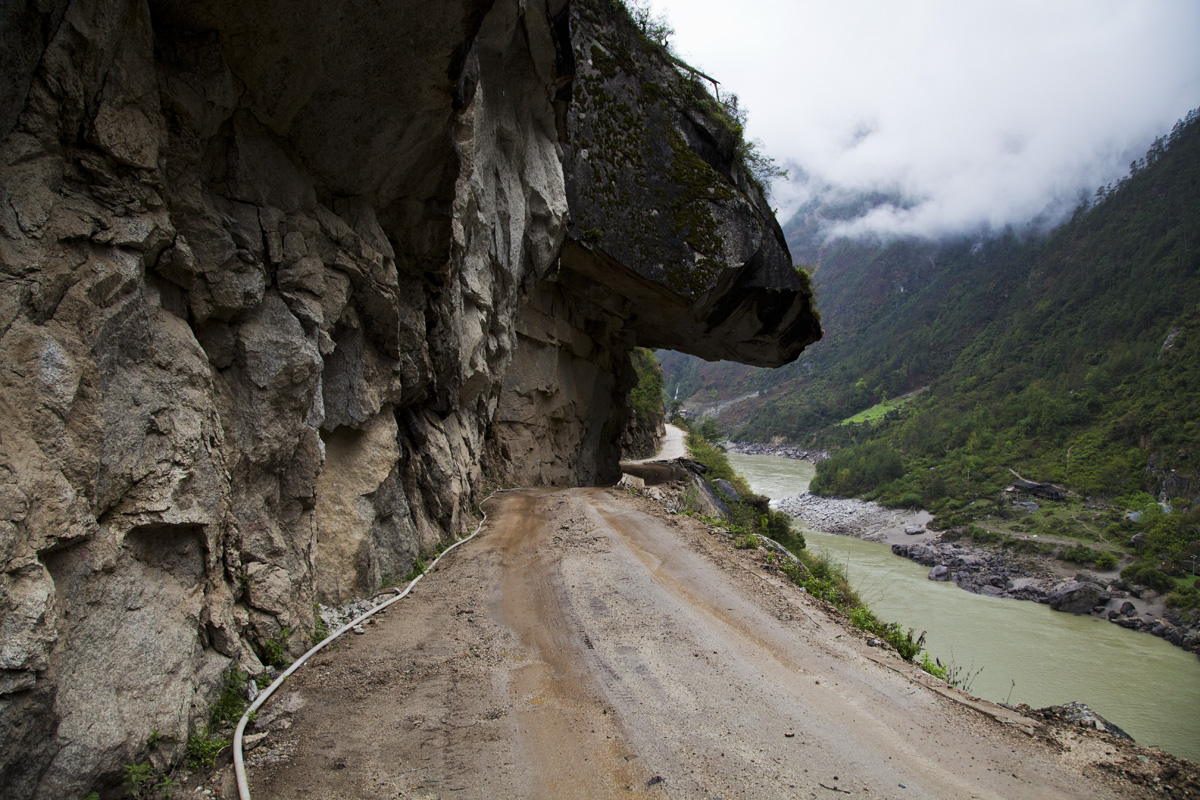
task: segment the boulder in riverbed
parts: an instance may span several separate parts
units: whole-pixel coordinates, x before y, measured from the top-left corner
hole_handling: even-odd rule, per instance
[[[1052,609],[1070,613],[1085,613],[1089,612],[1098,605],[1103,605],[1109,598],[1107,591],[1100,585],[1088,582],[1073,581],[1057,587],[1049,596],[1048,603]]]
[[[949,568],[944,565],[938,565],[933,567],[928,575],[928,579],[937,582],[944,582],[949,580],[950,575]]]

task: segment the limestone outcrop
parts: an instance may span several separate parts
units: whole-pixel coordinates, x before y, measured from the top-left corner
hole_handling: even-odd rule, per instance
[[[783,364],[820,333],[805,280],[793,271],[775,221],[704,100],[642,86],[684,87],[666,54],[643,46],[629,20],[607,2],[552,0],[237,3],[226,0],[28,0],[0,11],[0,530],[0,798],[67,798],[118,785],[121,766],[143,759],[152,730],[169,758],[178,758],[231,666],[256,674],[270,652],[304,650],[317,602],[347,601],[407,572],[417,556],[464,531],[486,480],[559,484],[615,480],[633,345],[677,347],[704,356]],[[645,120],[643,164],[592,198],[623,151],[605,152],[605,115]],[[629,214],[673,219],[625,241],[619,234]],[[613,74],[596,48],[621,60]]]

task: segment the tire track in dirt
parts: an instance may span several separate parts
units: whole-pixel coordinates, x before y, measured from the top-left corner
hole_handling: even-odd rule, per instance
[[[497,521],[485,544],[503,554],[499,617],[519,638],[527,655],[511,674],[512,699],[521,751],[532,774],[533,793],[539,797],[595,797],[622,796],[638,784],[615,716],[610,715],[582,650],[594,649],[587,634],[566,616],[558,570],[559,555],[547,546],[558,523],[546,507],[556,494],[547,492],[516,495],[496,504]]]

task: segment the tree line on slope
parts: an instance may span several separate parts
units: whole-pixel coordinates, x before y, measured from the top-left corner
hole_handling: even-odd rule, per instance
[[[1116,185],[1081,204],[1069,221],[1047,235],[1022,239],[1012,232],[975,242],[836,244],[815,271],[818,300],[831,334],[800,362],[756,379],[765,395],[744,423],[730,431],[736,438],[762,441],[777,438],[847,450],[844,461],[824,464],[815,486],[829,492],[869,496],[898,505],[924,505],[949,524],[965,524],[1000,509],[995,497],[1019,474],[1067,486],[1084,506],[1108,507],[1112,515],[1078,524],[1046,518],[1066,533],[1124,545],[1140,534],[1137,567],[1178,573],[1196,549],[1197,442],[1200,411],[1200,126],[1193,111]],[[859,409],[927,383],[931,389],[871,426],[837,425]],[[1124,519],[1124,511],[1144,512],[1137,522]],[[1165,501],[1176,513],[1166,514],[1156,502]],[[852,256],[853,269],[836,259]]]

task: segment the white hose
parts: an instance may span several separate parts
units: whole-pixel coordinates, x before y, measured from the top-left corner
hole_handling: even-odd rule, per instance
[[[441,558],[457,547],[473,539],[481,530],[487,519],[487,515],[482,510],[482,504],[499,491],[514,491],[512,490],[495,490],[480,502],[480,509],[483,517],[473,533],[448,547],[420,574],[409,583],[405,589],[394,597],[378,605],[342,626],[304,654],[257,696],[240,719],[234,735],[233,746],[234,766],[240,800],[251,800],[242,751],[242,745],[244,730],[250,718],[271,696],[283,682],[312,656],[345,633],[380,611],[407,596],[419,580],[431,572]]]

